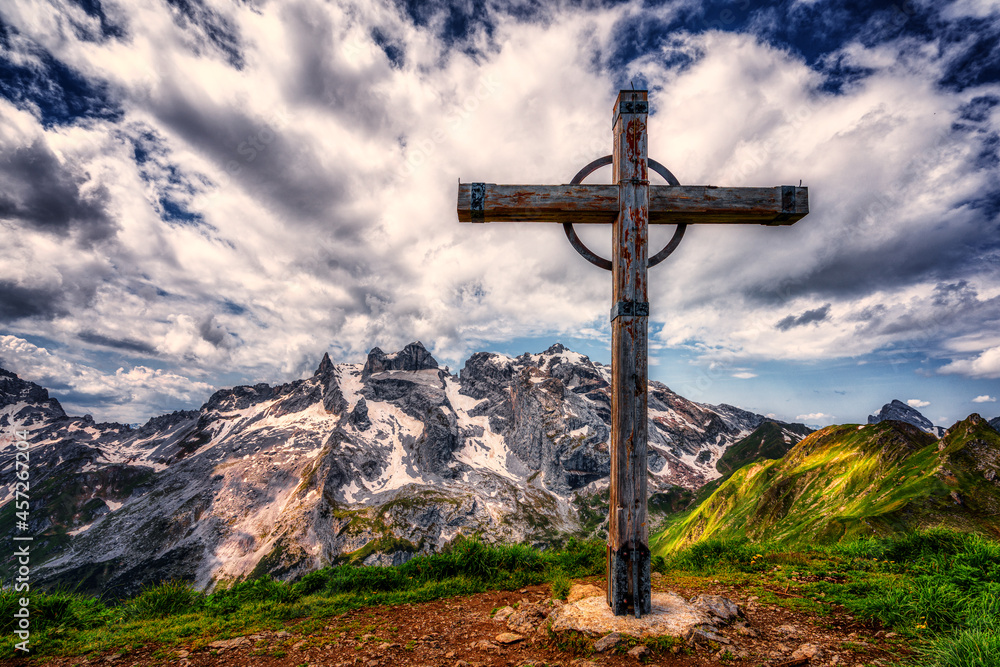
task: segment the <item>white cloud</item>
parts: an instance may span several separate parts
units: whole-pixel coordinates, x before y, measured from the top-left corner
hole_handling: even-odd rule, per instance
[[[800,422],[832,422],[835,416],[819,412],[814,413],[802,414],[796,416],[795,419]]]
[[[971,400],[972,402],[977,403],[996,402],[998,400],[996,398],[988,395],[980,395]]]
[[[942,15],[949,18],[956,18],[968,16],[979,17],[995,16],[1000,10],[1000,5],[994,0],[958,0],[943,8]]]
[[[917,399],[910,399],[906,401],[908,405],[914,408],[921,408],[929,406],[930,402]]]
[[[959,374],[977,378],[993,379],[1000,378],[1000,345],[982,351],[978,356],[968,359],[955,360],[938,369],[938,373],[949,374]]]
[[[742,372],[733,373],[732,377],[740,379],[749,379],[754,378],[759,376],[755,373],[744,371],[740,371]]]

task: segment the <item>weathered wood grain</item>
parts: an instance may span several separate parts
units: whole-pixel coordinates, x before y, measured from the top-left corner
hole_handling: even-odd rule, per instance
[[[790,225],[808,214],[808,187],[795,187],[794,205],[789,209],[783,206],[782,187],[729,187],[649,185],[649,224],[741,224]],[[508,185],[486,184],[486,194],[482,220],[473,220],[471,208],[471,184],[459,184],[457,213],[460,222],[539,222],[595,224],[612,224],[619,211],[618,185]]]
[[[650,593],[644,587],[642,556],[648,561],[648,534],[646,525],[647,485],[647,315],[620,315],[612,320],[612,399],[611,460],[608,541],[609,575],[607,597],[615,615],[626,614],[628,602],[632,602],[637,615],[650,612]],[[624,302],[648,304],[647,281],[649,202],[646,113],[619,113],[614,129],[613,175],[618,193],[618,212],[613,226],[612,257],[613,304]],[[619,100],[646,101],[646,91],[621,91]]]

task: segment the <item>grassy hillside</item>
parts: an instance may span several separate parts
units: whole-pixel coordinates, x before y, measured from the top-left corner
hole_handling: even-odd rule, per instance
[[[750,463],[762,459],[780,459],[796,444],[813,431],[802,424],[788,424],[783,427],[775,422],[767,421],[760,425],[755,431],[726,450],[716,464],[716,468],[722,475],[727,475]]]
[[[679,509],[686,509],[699,504],[712,495],[737,470],[749,464],[764,460],[773,460],[782,458],[792,447],[813,431],[803,424],[787,424],[783,427],[775,422],[768,421],[763,423],[750,434],[725,451],[716,464],[716,468],[723,476],[700,487],[689,499],[688,505]]]
[[[706,499],[650,539],[653,554],[666,554],[707,538],[748,538],[755,541],[770,540],[788,544],[828,544],[863,537],[941,526],[1000,537],[1000,434],[976,413],[953,426],[940,441],[911,425],[889,420],[875,425],[844,425],[827,427],[806,437],[780,460],[753,463],[738,470]]]

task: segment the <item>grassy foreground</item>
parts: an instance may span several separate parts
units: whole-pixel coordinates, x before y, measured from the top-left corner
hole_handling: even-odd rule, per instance
[[[769,545],[754,545],[744,540],[710,540],[696,544],[677,554],[668,564],[683,570],[707,573],[725,571],[744,574],[743,582],[753,587],[756,580],[762,602],[800,608],[823,616],[833,605],[842,606],[860,618],[879,623],[908,639],[917,656],[911,663],[923,667],[995,667],[1000,665],[1000,543],[978,534],[967,534],[944,529],[930,530],[882,538],[865,538],[849,543],[801,551],[789,551]],[[779,598],[771,592],[774,585],[803,595],[797,599]]]
[[[202,647],[212,641],[267,630],[285,629],[308,633],[324,626],[327,618],[360,607],[415,603],[494,590],[511,590],[548,581],[555,591],[568,591],[570,578],[596,575],[604,572],[604,544],[571,540],[563,549],[542,552],[525,545],[490,546],[474,540],[461,540],[441,554],[416,557],[398,567],[361,567],[345,565],[314,571],[292,584],[265,578],[242,582],[206,595],[181,582],[167,582],[147,589],[136,597],[114,605],[67,590],[30,594],[31,655],[79,655],[112,651],[125,652],[150,644]],[[0,591],[0,660],[18,655],[13,613],[18,609],[18,598],[26,595],[7,589]]]
[[[444,554],[416,558],[399,567],[362,568],[345,565],[314,572],[291,584],[266,579],[244,582],[206,596],[181,583],[164,583],[115,606],[67,591],[31,595],[31,655],[81,655],[99,652],[127,652],[142,646],[187,647],[197,649],[214,640],[261,631],[283,629],[305,634],[322,628],[330,617],[358,607],[424,602],[436,599],[549,582],[555,595],[565,595],[571,578],[603,574],[604,544],[593,542],[571,542],[565,548],[540,552],[525,546],[488,546],[476,541],[460,541]],[[930,667],[983,667],[1000,665],[1000,543],[978,536],[939,529],[802,551],[738,540],[714,540],[698,543],[669,558],[654,557],[654,569],[664,574],[663,583],[697,586],[709,580],[719,580],[760,598],[760,603],[780,605],[821,617],[837,607],[898,632],[917,653],[912,664]],[[13,615],[19,595],[7,590],[0,592],[0,659],[14,656]]]

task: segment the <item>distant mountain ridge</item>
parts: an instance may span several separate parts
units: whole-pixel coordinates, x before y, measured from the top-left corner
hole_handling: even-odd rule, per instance
[[[924,431],[940,437],[946,429],[935,425],[914,407],[895,399],[883,406],[879,412],[868,417],[868,424],[876,424],[888,420],[900,421],[914,425]]]
[[[502,541],[546,541],[581,529],[578,499],[606,490],[609,470],[610,369],[557,344],[543,352],[512,357],[481,351],[468,359],[459,377],[444,371],[419,341],[391,355],[373,347],[364,364],[336,364],[325,354],[313,376],[280,385],[240,386],[216,391],[200,409],[155,417],[138,428],[68,416],[44,389],[4,371],[0,374],[0,427],[30,431],[33,467],[30,533],[35,536],[33,577],[37,583],[67,583],[86,591],[130,595],[151,581],[176,578],[210,589],[218,582],[265,574],[287,579],[346,557],[369,564],[399,563],[414,554],[434,551],[463,531]],[[649,492],[678,485],[693,489],[718,476],[715,465],[727,448],[763,423],[765,417],[729,405],[713,406],[690,402],[656,381],[649,383]],[[14,533],[13,461],[0,466],[0,531]],[[15,564],[8,555],[0,563],[0,575],[9,576]]]

